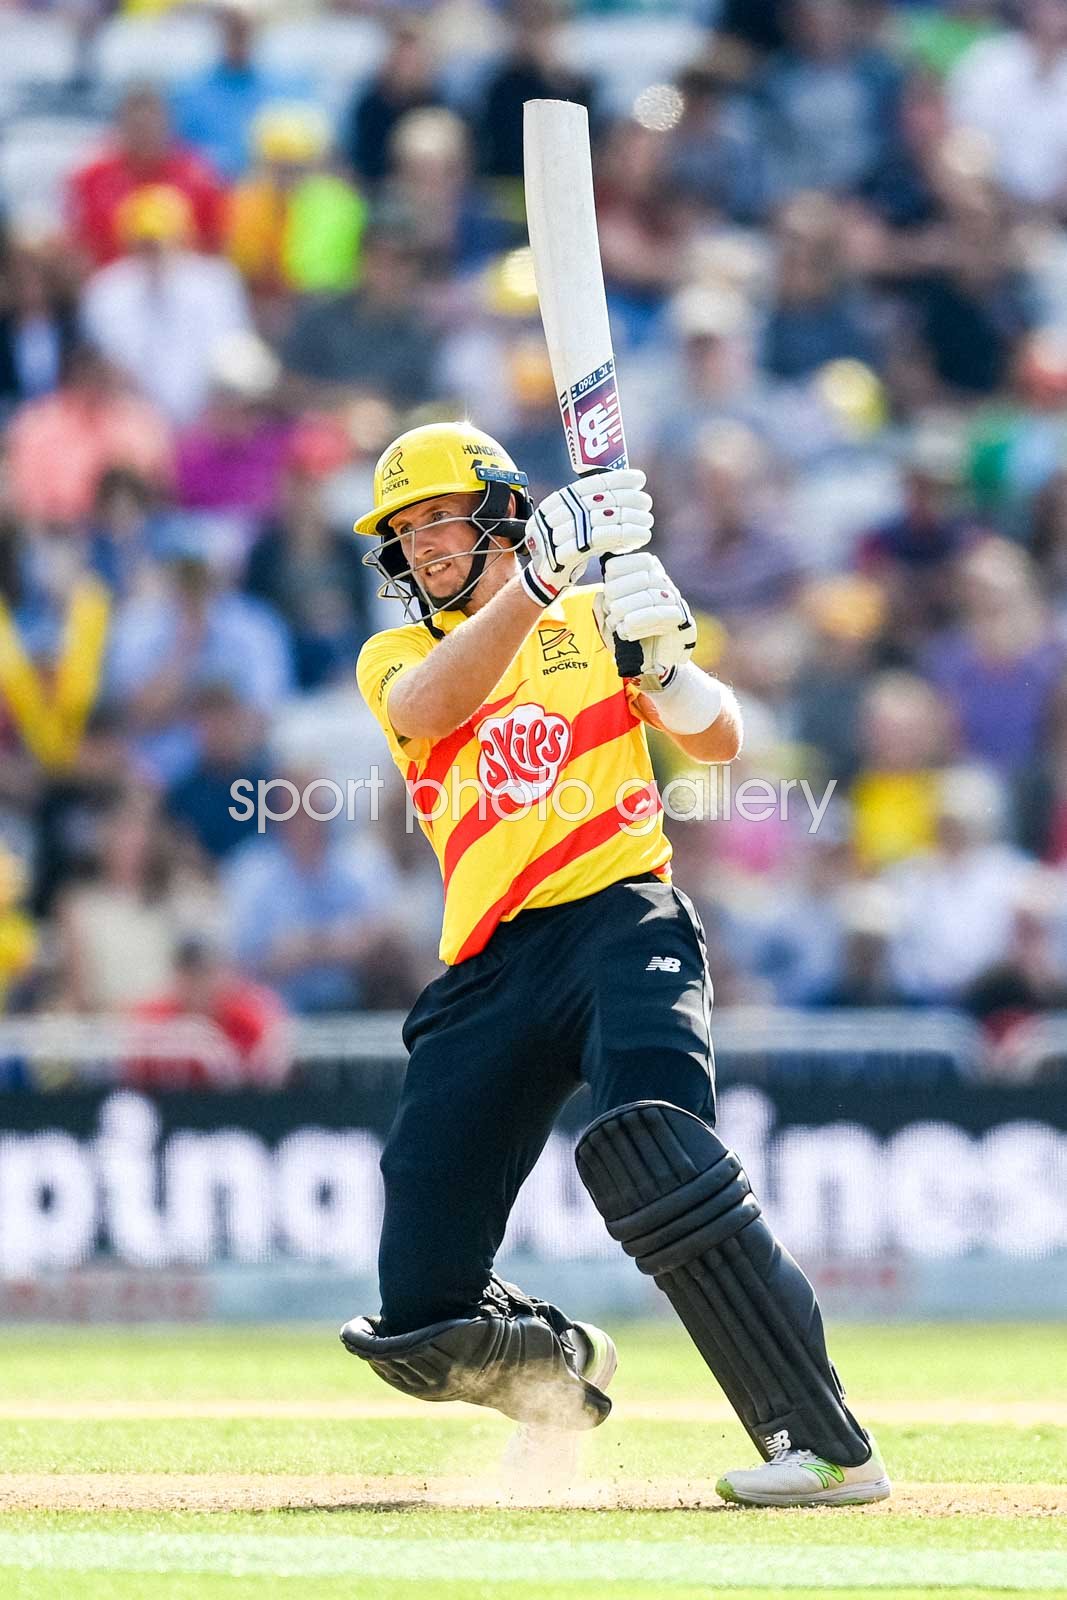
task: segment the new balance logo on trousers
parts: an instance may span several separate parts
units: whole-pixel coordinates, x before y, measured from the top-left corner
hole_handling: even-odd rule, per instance
[[[674,957],[654,956],[650,960],[645,969],[647,972],[658,971],[676,973],[680,971],[681,963],[679,958]]]

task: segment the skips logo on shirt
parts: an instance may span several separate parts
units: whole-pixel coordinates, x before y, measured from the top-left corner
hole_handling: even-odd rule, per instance
[[[481,749],[478,767],[479,782],[490,796],[528,806],[550,792],[569,755],[572,743],[571,726],[565,718],[537,704],[527,703],[517,707],[505,716],[486,718],[477,729]]]

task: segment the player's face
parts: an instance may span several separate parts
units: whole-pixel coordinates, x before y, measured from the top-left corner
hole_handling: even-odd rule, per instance
[[[403,510],[390,519],[390,527],[399,538],[405,561],[426,597],[437,608],[463,593],[470,579],[471,553],[478,539],[478,531],[469,520],[480,498],[476,493],[452,493],[425,500]]]

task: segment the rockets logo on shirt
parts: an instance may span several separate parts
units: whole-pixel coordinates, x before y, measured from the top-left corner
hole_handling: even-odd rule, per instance
[[[557,626],[537,628],[543,659],[547,662],[557,661],[563,658],[576,657],[580,654],[579,649],[574,640],[573,630]]]
[[[506,798],[521,805],[532,804],[553,788],[571,749],[572,735],[570,723],[560,714],[549,712],[539,704],[527,703],[517,707],[505,716],[486,718],[477,729],[481,748],[478,765],[478,777],[483,788],[493,798]]]

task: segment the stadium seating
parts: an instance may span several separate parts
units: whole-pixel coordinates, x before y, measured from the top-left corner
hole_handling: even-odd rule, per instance
[[[706,29],[683,17],[592,17],[573,19],[560,30],[559,55],[575,72],[593,73],[601,87],[605,112],[628,114],[638,92],[652,84],[667,81],[699,52],[707,37]]]
[[[317,86],[326,110],[334,117],[347,102],[354,88],[369,77],[380,63],[386,48],[385,31],[375,22],[362,17],[323,16],[280,21],[265,29],[258,43],[257,58],[264,66],[309,79]]]
[[[6,214],[13,219],[53,224],[59,221],[62,211],[65,180],[72,170],[84,161],[107,133],[107,125],[89,118],[29,116],[10,122],[0,141],[0,201]]]
[[[144,80],[170,84],[176,83],[208,67],[216,57],[218,46],[218,31],[214,20],[207,16],[169,14],[156,18],[117,17],[105,24],[95,38],[90,69],[107,86],[117,89],[131,82]]]
[[[78,62],[77,35],[69,21],[61,16],[9,13],[0,17],[0,92],[36,84],[57,85],[65,83],[75,75]]]

